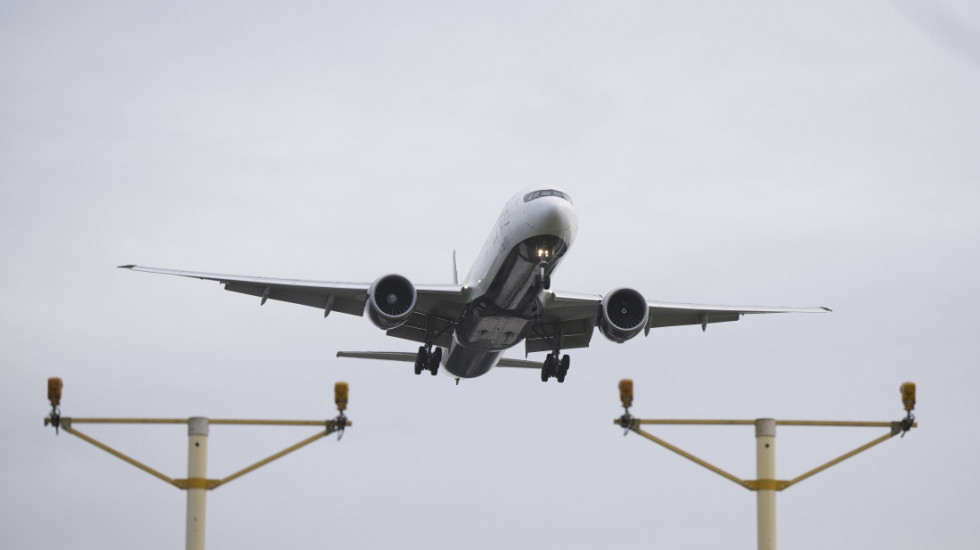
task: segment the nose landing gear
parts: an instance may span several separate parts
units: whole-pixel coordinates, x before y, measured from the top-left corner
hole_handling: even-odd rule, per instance
[[[537,283],[540,288],[545,290],[549,290],[551,284],[550,275],[547,274],[546,269],[546,264],[542,262],[539,266],[537,271],[536,276]]]

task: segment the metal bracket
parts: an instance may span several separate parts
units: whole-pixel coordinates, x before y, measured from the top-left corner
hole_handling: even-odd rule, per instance
[[[791,485],[790,481],[785,480],[763,479],[757,480],[746,480],[741,484],[752,491],[768,490],[781,491]]]
[[[906,433],[913,427],[915,427],[915,418],[909,411],[905,418],[900,421],[894,422],[891,423],[891,434],[894,435],[901,433],[902,439]]]

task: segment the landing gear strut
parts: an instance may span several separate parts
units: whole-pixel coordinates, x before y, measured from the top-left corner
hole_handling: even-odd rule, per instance
[[[545,269],[546,265],[545,263],[541,263],[538,268],[538,273],[537,271],[536,277],[538,284],[541,288],[545,290],[549,290],[551,281],[550,279],[550,275],[547,274]]]
[[[546,383],[548,379],[554,377],[559,383],[563,383],[567,374],[570,364],[570,358],[567,354],[562,356],[557,351],[548,355],[541,370],[541,381]]]
[[[428,350],[426,346],[420,346],[415,362],[415,366],[414,371],[416,375],[420,375],[423,370],[429,371],[434,377],[437,373],[441,362],[442,353],[442,349],[437,347],[433,350],[431,344]]]

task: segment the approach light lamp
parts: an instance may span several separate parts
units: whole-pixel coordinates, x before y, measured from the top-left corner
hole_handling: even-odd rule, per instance
[[[916,401],[916,390],[915,383],[911,382],[906,382],[901,385],[900,389],[902,397],[903,404],[906,411],[911,412],[914,408]]]
[[[337,382],[335,385],[335,403],[338,409],[341,413],[345,410],[348,402],[349,390],[348,384],[345,382]]]
[[[620,397],[623,407],[627,409],[632,406],[633,396],[633,381],[630,379],[622,379],[619,383],[619,387]]]
[[[48,399],[54,409],[55,408],[59,407],[62,394],[63,382],[61,378],[57,377],[48,378],[47,393]]]

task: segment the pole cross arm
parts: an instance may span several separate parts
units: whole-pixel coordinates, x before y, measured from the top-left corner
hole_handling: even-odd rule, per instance
[[[210,420],[209,424],[284,426],[321,426],[324,430],[264,459],[221,479],[190,478],[186,479],[174,479],[127,455],[75,429],[73,425],[81,423],[102,424],[188,424],[189,419],[143,418],[80,418],[60,417],[55,420],[49,417],[45,419],[45,426],[52,424],[68,433],[108,453],[181,490],[200,489],[212,490],[276,460],[328,435],[340,431],[353,424],[345,417],[341,416],[331,420],[252,420],[222,419]]]
[[[625,415],[614,420],[615,424],[639,435],[735,483],[752,491],[781,491],[860,453],[918,425],[909,418],[895,422],[774,420],[774,425],[795,426],[869,427],[888,427],[890,432],[790,480],[763,479],[744,480],[643,430],[640,425],[712,425],[716,426],[755,425],[757,421],[753,420],[655,419],[639,419]]]

